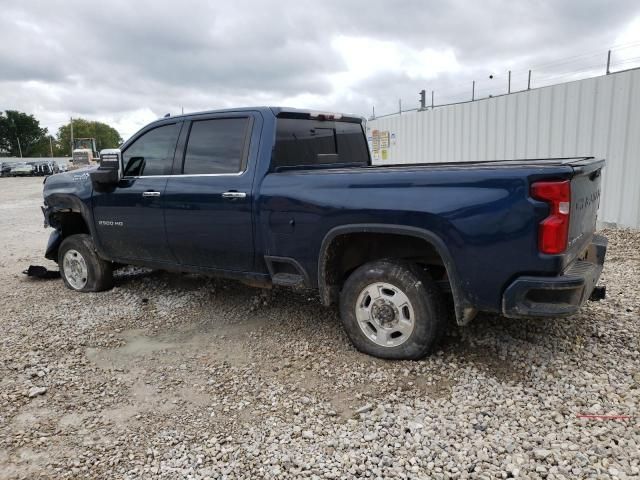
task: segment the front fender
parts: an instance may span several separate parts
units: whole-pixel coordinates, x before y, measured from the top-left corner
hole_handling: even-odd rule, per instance
[[[72,213],[80,215],[86,227],[87,233],[91,235],[94,241],[98,255],[104,255],[95,228],[91,203],[93,189],[90,179],[90,173],[97,168],[92,166],[87,168],[70,172],[53,175],[48,178],[44,185],[43,195],[45,205],[43,212],[45,219],[45,226],[49,226],[61,231],[61,223],[57,217],[61,214]],[[54,250],[48,251],[46,255],[54,255]],[[66,234],[62,232],[62,237]]]

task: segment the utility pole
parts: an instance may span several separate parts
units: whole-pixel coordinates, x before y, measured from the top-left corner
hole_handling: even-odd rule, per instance
[[[401,116],[402,110],[402,106],[401,99],[398,100],[399,108],[399,113]]]
[[[434,106],[434,92],[432,89],[431,96],[431,107],[433,110]]]
[[[509,70],[508,73],[508,94],[512,93],[511,92],[511,70]]]
[[[426,92],[424,89],[419,92],[420,96],[420,109],[423,110],[426,108]]]
[[[11,119],[11,125],[13,128],[14,132],[17,142],[20,158],[23,158],[20,141],[19,138],[16,125],[14,119]]]
[[[475,79],[472,84],[472,99],[470,100],[474,101],[475,99]]]
[[[610,71],[611,51],[611,50],[608,50],[607,60],[606,69],[606,73],[608,76],[611,72]]]
[[[49,136],[50,150],[50,155],[52,159],[53,157],[53,153],[52,142],[52,138],[53,137]]]
[[[531,86],[531,70],[529,70],[528,73],[528,81],[527,90],[530,90]]]
[[[73,119],[74,118],[70,117],[70,130],[71,148],[71,156],[73,155],[74,143],[73,121]]]

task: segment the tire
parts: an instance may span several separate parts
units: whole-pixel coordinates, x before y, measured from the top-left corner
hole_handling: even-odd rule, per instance
[[[413,360],[422,358],[428,354],[440,339],[446,323],[447,315],[442,295],[432,279],[416,265],[399,260],[385,259],[364,264],[353,272],[344,283],[340,296],[340,312],[343,325],[351,341],[358,350],[379,358]]]
[[[111,263],[102,259],[98,256],[91,236],[86,234],[75,234],[64,239],[59,247],[58,260],[61,276],[67,288],[82,292],[95,292],[107,290],[113,287],[113,269]]]

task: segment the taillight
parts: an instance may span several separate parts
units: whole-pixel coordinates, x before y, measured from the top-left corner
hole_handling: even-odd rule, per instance
[[[567,249],[570,214],[570,196],[571,192],[570,181],[565,180],[563,181],[544,181],[536,182],[531,185],[531,196],[536,199],[547,202],[550,208],[549,216],[542,221],[539,226],[539,249],[542,253],[551,254],[558,254],[563,252]]]

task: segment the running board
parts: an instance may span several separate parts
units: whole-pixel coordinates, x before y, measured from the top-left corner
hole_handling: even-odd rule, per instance
[[[272,276],[272,281],[274,285],[278,285],[290,287],[302,287],[306,281],[302,275],[289,273],[278,273]]]
[[[310,286],[310,281],[308,276],[301,264],[294,259],[286,257],[265,256],[265,261],[268,269],[271,276],[271,280],[274,285],[278,285],[290,287],[299,287]]]

